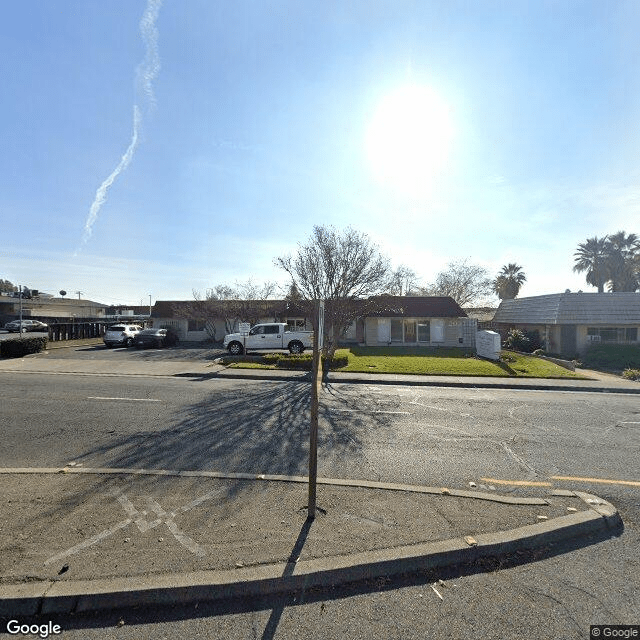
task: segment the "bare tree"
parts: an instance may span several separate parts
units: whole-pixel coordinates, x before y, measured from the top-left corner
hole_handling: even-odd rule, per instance
[[[389,279],[390,269],[388,259],[380,254],[377,246],[372,244],[368,236],[349,227],[341,232],[332,227],[314,226],[312,234],[306,244],[299,244],[296,256],[277,257],[273,262],[289,275],[292,283],[305,305],[307,314],[314,319],[314,327],[317,326],[316,309],[318,300],[325,300],[325,340],[323,354],[333,357],[338,341],[355,319],[363,313],[368,297],[384,292]]]
[[[446,270],[439,273],[434,283],[421,290],[422,295],[443,296],[450,296],[462,307],[478,303],[493,293],[493,281],[489,278],[487,270],[477,265],[468,264],[466,260],[449,263]]]
[[[416,273],[408,267],[402,265],[392,271],[386,285],[386,294],[397,296],[406,296],[419,291],[419,281]]]
[[[277,288],[276,284],[272,282],[257,284],[250,279],[244,282],[237,282],[232,286],[225,284],[217,285],[206,290],[204,296],[194,288],[193,292],[194,302],[175,310],[178,315],[189,318],[205,319],[206,323],[206,329],[209,335],[213,340],[217,340],[215,319],[223,319],[225,326],[225,333],[232,333],[235,329],[238,322],[245,321],[255,324],[263,315],[269,315],[270,307],[267,301],[272,298]]]

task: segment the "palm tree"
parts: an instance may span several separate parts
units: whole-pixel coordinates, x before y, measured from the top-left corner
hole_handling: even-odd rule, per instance
[[[501,300],[516,298],[522,285],[526,280],[526,276],[519,265],[515,263],[510,263],[504,266],[494,281],[494,290]]]
[[[582,272],[586,271],[586,279],[587,283],[598,288],[599,293],[604,293],[604,284],[610,279],[608,273],[608,236],[599,239],[595,236],[578,245],[578,250],[574,253],[575,259],[575,264],[573,268],[574,272]]]
[[[607,265],[610,277],[609,289],[613,292],[622,291],[634,292],[640,287],[638,280],[637,266],[640,255],[640,240],[636,234],[627,235],[623,230],[609,237],[607,245]]]

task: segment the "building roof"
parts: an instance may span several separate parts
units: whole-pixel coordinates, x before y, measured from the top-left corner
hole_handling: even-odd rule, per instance
[[[496,307],[465,307],[464,310],[469,318],[473,318],[480,322],[489,322],[493,320],[496,311]]]
[[[437,296],[374,296],[362,301],[363,309],[363,315],[371,317],[424,317],[443,318],[452,317],[459,318],[468,316],[465,312],[451,297]],[[192,316],[198,315],[198,309],[201,305],[203,310],[202,316],[206,316],[206,302],[194,301],[157,301],[154,305],[151,314],[153,318],[168,318]],[[254,304],[263,310],[265,316],[272,315],[305,316],[305,311],[294,303],[282,300],[240,301],[232,300],[227,302],[252,307]]]
[[[530,324],[582,324],[611,325],[640,324],[640,293],[621,292],[617,293],[567,293],[553,294],[508,300],[503,300],[495,314],[493,321],[497,323]]]
[[[445,296],[378,296],[369,298],[370,302],[380,303],[381,310],[367,313],[368,317],[428,317],[435,318],[456,317],[454,318],[467,317],[466,313],[453,298]]]
[[[189,316],[196,317],[201,308],[203,318],[211,314],[207,312],[207,306],[212,307],[205,301],[193,301],[157,301],[153,306],[151,317],[156,318],[164,318],[185,317]],[[231,306],[259,308],[265,315],[282,314],[288,314],[289,316],[300,315],[304,313],[296,305],[285,300],[221,300],[219,301],[212,301],[214,305],[217,302],[222,304],[226,302]]]

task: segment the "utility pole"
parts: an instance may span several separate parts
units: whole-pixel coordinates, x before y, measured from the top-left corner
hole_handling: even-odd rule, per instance
[[[19,334],[22,334],[23,330],[22,321],[23,317],[22,300],[22,285],[19,285],[19,318],[20,322],[19,329]]]
[[[81,294],[83,294],[83,292],[81,291],[77,291],[74,293],[78,294],[78,300],[82,299],[81,298]]]
[[[152,304],[151,299],[152,301],[152,296],[153,295],[149,294],[149,317],[151,317],[152,309]]]
[[[323,345],[324,315],[324,301],[319,301],[317,315],[317,325],[314,329],[313,340],[313,357],[311,387],[311,413],[310,432],[308,510],[307,518],[311,520],[315,519],[316,511],[317,477],[317,450],[318,428],[319,396],[322,379],[322,373],[321,352]]]

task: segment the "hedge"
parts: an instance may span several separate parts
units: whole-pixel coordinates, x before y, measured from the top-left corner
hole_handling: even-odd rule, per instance
[[[270,365],[274,365],[279,368],[290,369],[294,369],[311,370],[312,366],[312,354],[306,354],[292,355],[276,353],[262,355],[262,363]],[[335,356],[330,362],[329,368],[334,369],[346,366],[348,363],[348,357],[346,356]],[[323,368],[327,371],[327,361],[323,358]]]
[[[640,346],[632,345],[594,345],[589,348],[582,359],[584,366],[589,367],[599,367],[617,370],[622,370],[626,368],[640,368]]]
[[[30,354],[42,352],[46,349],[48,341],[46,337],[22,337],[15,339],[5,340],[0,342],[0,357],[21,357]]]

